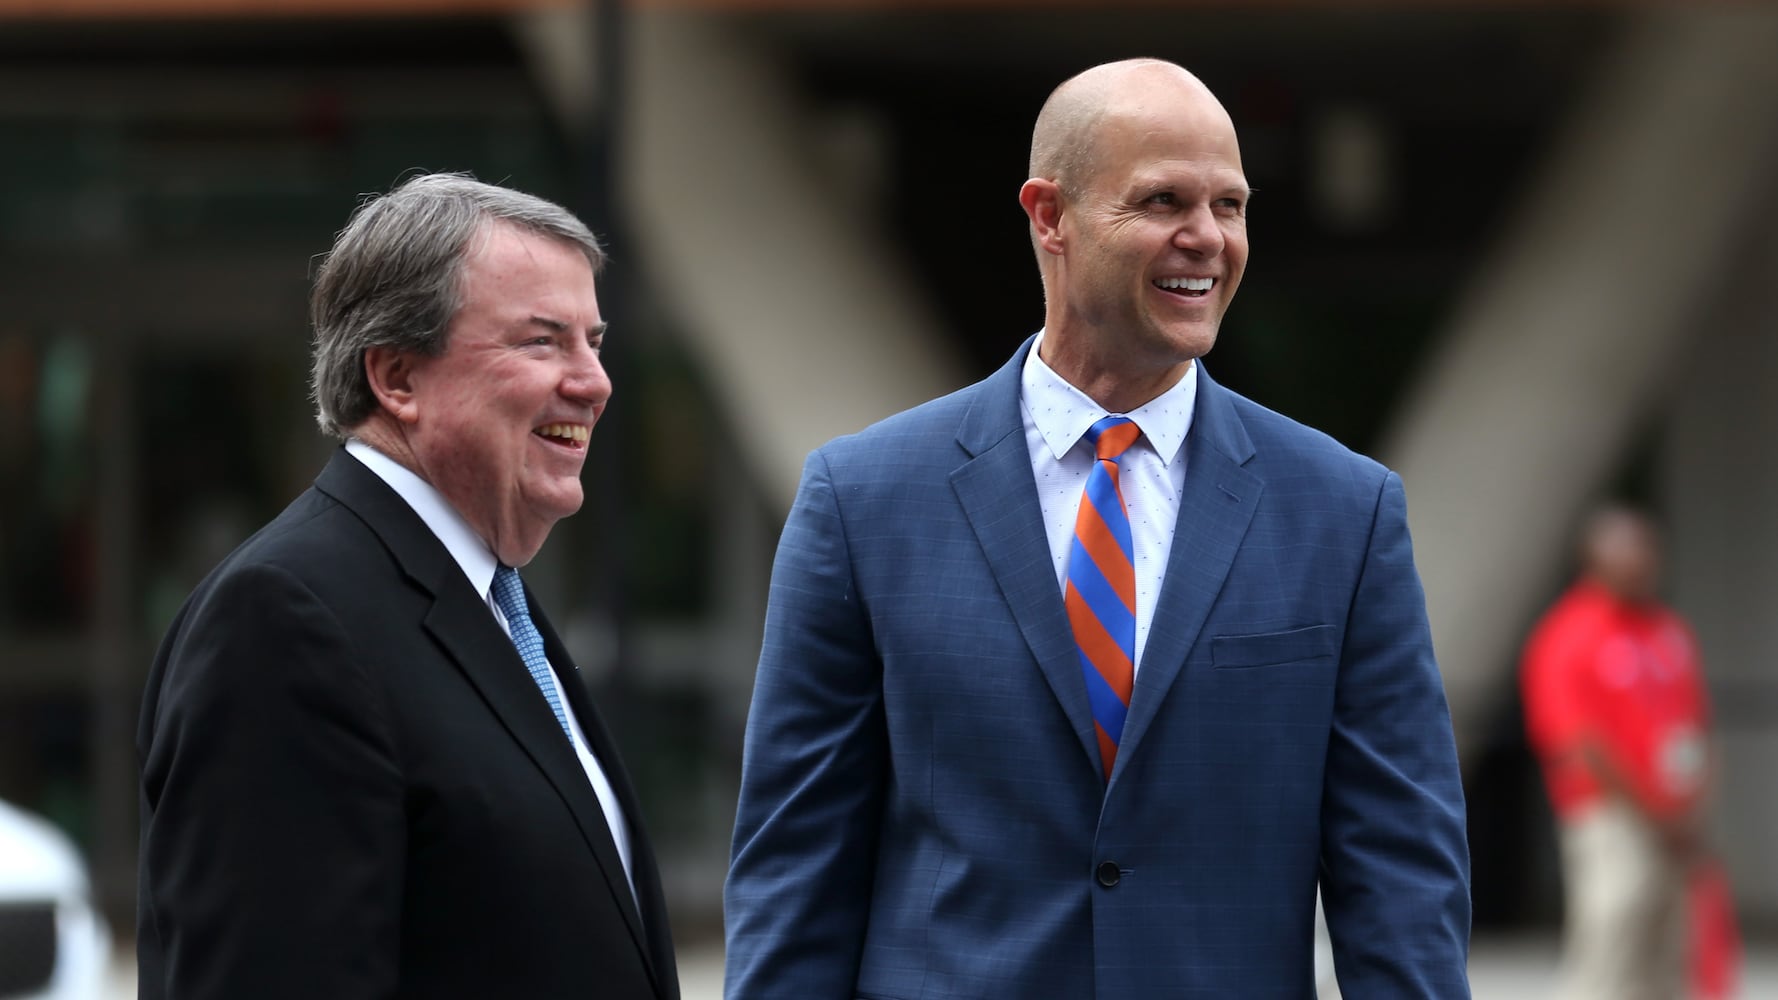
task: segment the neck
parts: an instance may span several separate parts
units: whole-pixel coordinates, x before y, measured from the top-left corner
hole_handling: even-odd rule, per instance
[[[1130,413],[1175,387],[1191,370],[1194,360],[1147,367],[1134,366],[1126,359],[1099,358],[1087,352],[1070,350],[1047,332],[1039,350],[1039,356],[1057,375],[1089,397],[1110,413]]]
[[[385,456],[430,482],[418,465],[412,450],[398,428],[390,426],[379,412],[349,431],[351,437],[375,449]]]
[[[1634,591],[1618,586],[1614,586],[1611,582],[1596,575],[1589,575],[1588,580],[1621,606],[1631,609],[1644,609],[1656,605],[1656,595],[1652,593]]]

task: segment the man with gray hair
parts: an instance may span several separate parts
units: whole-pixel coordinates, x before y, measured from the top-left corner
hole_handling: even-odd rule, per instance
[[[320,268],[313,291],[313,386],[321,428],[345,442],[310,489],[220,564],[196,589],[166,634],[147,682],[138,739],[141,768],[140,995],[145,998],[451,998],[591,996],[671,1000],[679,993],[659,876],[623,766],[566,650],[518,577],[559,519],[579,509],[589,436],[612,391],[598,354],[605,331],[593,282],[605,255],[588,227],[556,204],[455,174],[420,175],[360,207]]]

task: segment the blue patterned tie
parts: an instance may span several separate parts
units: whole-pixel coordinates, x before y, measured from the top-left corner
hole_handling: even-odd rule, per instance
[[[491,588],[496,602],[507,621],[513,642],[571,744],[573,740],[545,652],[544,643],[529,614],[523,587],[516,570],[510,566],[498,565]]]
[[[1118,480],[1118,459],[1138,438],[1142,431],[1127,417],[1108,416],[1093,424],[1085,436],[1095,449],[1095,461],[1086,482],[1067,568],[1064,603],[1077,643],[1106,779],[1111,778],[1133,686],[1136,602],[1131,529]]]

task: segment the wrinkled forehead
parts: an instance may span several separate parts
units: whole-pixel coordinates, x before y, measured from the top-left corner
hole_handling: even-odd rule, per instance
[[[1117,174],[1128,179],[1162,179],[1186,173],[1212,186],[1245,189],[1247,185],[1234,128],[1225,113],[1208,114],[1169,107],[1150,107],[1102,119],[1095,144],[1095,159],[1101,172]]]
[[[1158,146],[1187,147],[1239,158],[1238,140],[1232,119],[1217,101],[1206,92],[1176,91],[1128,96],[1108,107],[1097,124],[1100,142],[1138,144],[1148,149]]]

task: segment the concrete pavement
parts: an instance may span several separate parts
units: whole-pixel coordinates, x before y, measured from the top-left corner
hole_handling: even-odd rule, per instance
[[[1557,960],[1557,942],[1550,936],[1525,937],[1480,937],[1472,945],[1471,977],[1473,1000],[1541,1000],[1553,990]],[[688,946],[680,957],[681,1000],[721,1000],[722,956],[719,945]],[[1743,978],[1742,1000],[1778,1000],[1778,945],[1750,947]],[[122,956],[103,1000],[125,1000],[136,996],[134,970],[128,956]]]

